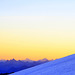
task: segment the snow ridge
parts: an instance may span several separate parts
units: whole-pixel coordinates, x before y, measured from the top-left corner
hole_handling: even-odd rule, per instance
[[[72,55],[59,59],[46,63],[33,67],[28,69],[24,70],[11,74],[12,75],[75,75],[75,65],[74,67],[75,63],[75,54]]]

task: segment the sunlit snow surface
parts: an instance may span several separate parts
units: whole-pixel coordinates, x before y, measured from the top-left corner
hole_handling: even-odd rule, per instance
[[[40,65],[34,67],[24,70],[11,74],[9,75],[75,75],[75,54],[72,55],[59,59],[53,61]]]

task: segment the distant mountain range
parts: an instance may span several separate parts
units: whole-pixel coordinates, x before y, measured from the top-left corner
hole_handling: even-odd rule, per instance
[[[24,70],[14,73],[10,74],[11,75],[75,75],[75,54],[62,58],[49,62],[42,64],[36,66],[28,69]]]
[[[0,74],[6,74],[4,75],[8,74],[19,71],[25,69],[35,66],[41,64],[51,61],[53,60],[49,60],[45,58],[41,60],[35,61],[31,60],[27,58],[26,60],[18,60],[18,61],[14,59],[10,60],[0,60]]]

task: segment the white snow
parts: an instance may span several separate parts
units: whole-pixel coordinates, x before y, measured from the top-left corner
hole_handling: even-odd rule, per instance
[[[31,68],[20,71],[9,75],[75,75],[75,54],[68,56],[63,58],[52,61],[51,61],[47,63],[42,64]]]

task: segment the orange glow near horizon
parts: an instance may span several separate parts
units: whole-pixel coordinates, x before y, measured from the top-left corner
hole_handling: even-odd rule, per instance
[[[13,59],[13,58],[17,60],[23,60],[27,58],[31,59],[32,60],[37,60],[41,59],[46,58],[50,60],[51,59],[56,59],[61,58],[65,56],[70,55],[75,53],[75,34],[74,36],[75,30],[75,19],[73,17],[69,18],[61,17],[53,17],[55,16],[47,17],[48,16],[44,17],[45,16],[41,17],[40,16],[38,17],[0,17],[0,26],[1,24],[0,29],[0,59]]]

